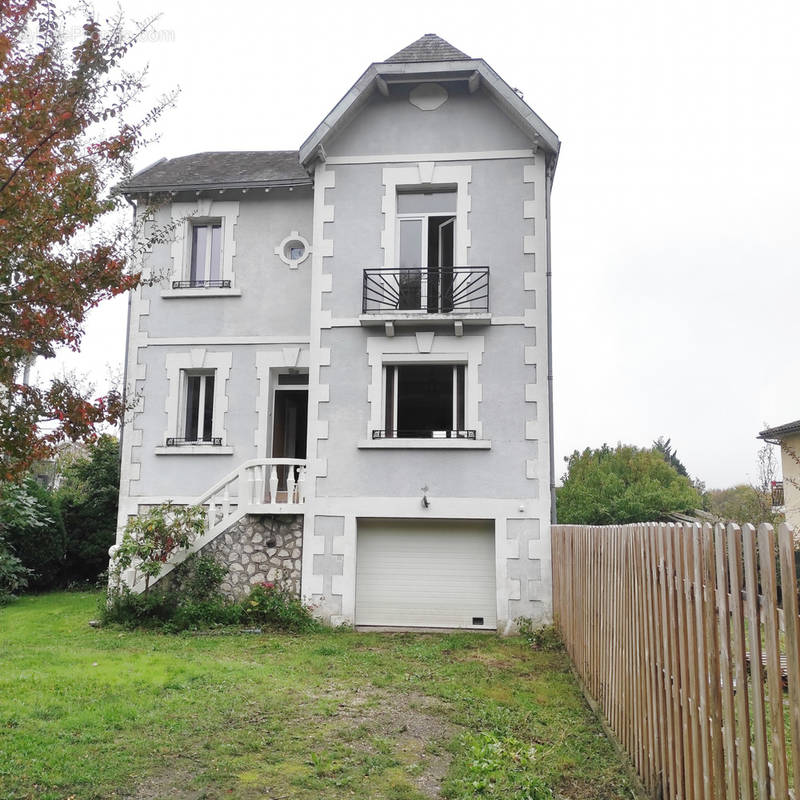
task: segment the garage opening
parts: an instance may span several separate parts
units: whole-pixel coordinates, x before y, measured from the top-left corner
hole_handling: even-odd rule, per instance
[[[495,629],[497,624],[494,531],[494,520],[372,519],[359,519],[357,531],[356,598],[355,624],[359,626]]]

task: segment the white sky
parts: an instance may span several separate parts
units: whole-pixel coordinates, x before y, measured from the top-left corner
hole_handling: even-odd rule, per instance
[[[563,144],[553,192],[552,223],[556,473],[564,473],[563,457],[575,449],[620,441],[647,447],[659,435],[669,436],[690,473],[716,488],[756,478],[756,432],[800,417],[800,371],[790,348],[798,327],[799,261],[800,112],[798,108],[800,5],[794,0],[671,0],[667,2],[572,0],[371,3],[355,2],[256,3],[243,0],[209,3],[184,0],[138,0],[125,6],[125,15],[139,19],[160,12],[152,38],[136,47],[129,64],[150,63],[150,97],[180,86],[178,105],[161,120],[161,139],[140,155],[140,169],[159,158],[217,149],[296,149],[371,62],[381,61],[425,33],[435,32],[471,56],[484,58],[557,133]],[[124,351],[125,300],[116,300],[97,310],[88,325],[82,353],[39,368],[43,374],[67,365],[93,374],[101,385],[109,365],[120,365]],[[99,14],[113,13],[114,2],[95,2]]]

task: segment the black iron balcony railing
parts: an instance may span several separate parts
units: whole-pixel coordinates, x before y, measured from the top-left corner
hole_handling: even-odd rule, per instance
[[[405,429],[393,430],[380,429],[372,431],[372,439],[420,438],[465,439],[476,440],[476,431],[473,429],[451,430],[413,430]]]
[[[172,281],[172,289],[208,288],[223,288],[227,289],[231,288],[231,282],[228,278],[224,280],[190,280]]]
[[[489,267],[404,268],[376,269],[364,269],[363,276],[362,314],[396,311],[419,311],[428,313],[473,312],[487,312],[489,308]]]
[[[190,439],[179,437],[168,437],[166,440],[166,446],[169,447],[196,446],[222,446],[222,437],[214,437],[206,439]]]

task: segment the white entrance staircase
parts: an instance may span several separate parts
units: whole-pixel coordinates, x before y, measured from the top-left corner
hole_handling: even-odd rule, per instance
[[[306,460],[275,458],[249,460],[221,479],[193,503],[206,508],[206,525],[204,533],[196,538],[188,549],[177,552],[164,565],[156,581],[151,581],[150,586],[171,571],[191,554],[198,551],[219,535],[234,525],[247,514],[302,514],[304,509],[306,486],[307,464]],[[145,576],[133,567],[124,571],[121,577],[123,582],[136,594],[145,590]],[[109,551],[112,558],[117,549],[115,545]]]

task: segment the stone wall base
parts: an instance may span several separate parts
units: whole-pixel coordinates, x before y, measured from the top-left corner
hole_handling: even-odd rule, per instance
[[[246,515],[237,523],[203,547],[200,552],[214,557],[229,570],[220,588],[224,595],[232,600],[238,601],[247,595],[253,585],[264,582],[273,582],[288,590],[295,596],[300,597],[302,555],[303,515]]]

